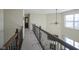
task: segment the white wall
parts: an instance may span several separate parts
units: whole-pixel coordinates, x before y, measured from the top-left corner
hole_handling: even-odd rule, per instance
[[[18,28],[23,25],[23,10],[19,9],[5,9],[4,12],[4,30],[5,28],[4,33],[5,38],[4,36],[5,39],[5,42],[10,39],[11,36],[15,33],[16,29],[17,28]]]
[[[57,22],[56,21],[56,14],[54,13],[50,14],[47,14],[47,30],[49,33],[59,35],[59,38],[61,38],[61,14],[57,14],[57,20],[58,24],[57,25],[53,23]]]
[[[71,39],[76,41],[79,42],[79,30],[78,30],[67,28],[64,27],[64,15],[66,15],[78,13],[79,15],[79,10],[73,10],[66,12],[62,13],[62,35],[70,38]]]
[[[47,18],[45,14],[30,14],[30,28],[32,31],[32,24],[36,24],[37,26],[41,26],[45,31],[46,29],[46,22]]]
[[[0,49],[3,45],[4,43],[4,19],[3,16],[4,18],[3,12],[4,11],[0,9]]]
[[[23,40],[25,36],[25,23],[24,18],[25,20],[25,13],[23,9]]]
[[[58,14],[57,17],[58,20],[57,20],[59,24],[57,25],[53,24],[56,20],[56,14],[54,13],[50,14],[30,14],[30,28],[32,31],[32,24],[37,24],[35,25],[40,26],[45,30],[52,34],[56,34],[59,35],[60,39],[61,37],[61,14]]]

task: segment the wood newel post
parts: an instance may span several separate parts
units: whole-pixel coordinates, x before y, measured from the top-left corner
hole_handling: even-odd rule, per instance
[[[15,33],[18,33],[18,29],[17,28]]]

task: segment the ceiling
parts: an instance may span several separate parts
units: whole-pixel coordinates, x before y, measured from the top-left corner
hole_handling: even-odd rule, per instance
[[[25,9],[24,12],[26,14],[30,13],[29,14],[35,13],[42,14],[43,14],[56,13],[56,9]],[[57,9],[57,13],[60,13],[71,10],[73,9]]]

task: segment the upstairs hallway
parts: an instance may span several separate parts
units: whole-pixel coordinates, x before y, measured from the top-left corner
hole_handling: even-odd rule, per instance
[[[34,34],[33,31],[29,30],[30,29],[25,29],[25,34],[22,46],[22,50],[42,50],[42,49],[38,41],[37,40],[37,39]]]

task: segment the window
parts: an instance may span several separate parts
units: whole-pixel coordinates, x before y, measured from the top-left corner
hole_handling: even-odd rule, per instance
[[[72,28],[73,28],[73,15],[66,15],[65,18],[65,27]]]
[[[75,24],[75,26],[74,24],[75,29],[79,30],[79,14],[75,14],[75,21],[74,19]]]
[[[66,15],[66,21],[73,21],[73,15]]]
[[[66,22],[65,25],[65,27],[72,28],[73,28],[73,22]]]
[[[65,42],[66,42],[73,46],[73,43],[74,41],[66,37],[65,38]]]
[[[75,47],[79,49],[79,43],[77,42],[75,42]]]
[[[75,14],[71,15],[66,15],[65,18],[65,27],[75,29],[79,30],[79,25],[78,27],[79,23],[79,14]]]
[[[79,43],[67,37],[64,38],[65,42],[66,42],[71,45],[79,49]],[[65,47],[66,50],[70,50],[69,49]]]

